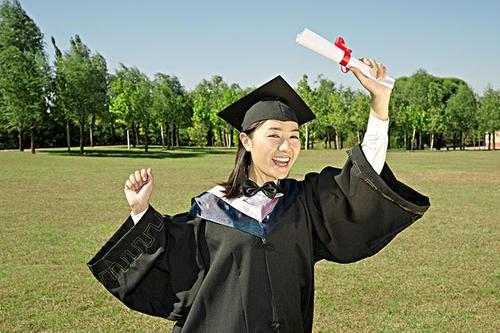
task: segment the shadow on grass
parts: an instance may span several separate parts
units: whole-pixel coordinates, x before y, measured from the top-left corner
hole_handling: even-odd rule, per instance
[[[118,148],[99,148],[86,148],[81,156],[78,148],[72,150],[68,152],[67,149],[38,149],[39,152],[47,153],[52,155],[65,156],[70,156],[74,157],[78,156],[87,157],[107,157],[130,158],[150,158],[154,159],[177,158],[185,158],[200,157],[204,155],[234,155],[236,151],[235,149],[222,148],[218,147],[214,148],[194,147],[176,147],[175,150],[163,150],[160,148],[153,148],[146,152],[137,148],[130,150]]]

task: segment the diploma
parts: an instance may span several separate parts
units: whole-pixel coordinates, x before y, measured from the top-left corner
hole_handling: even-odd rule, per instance
[[[386,75],[384,79],[378,80],[370,73],[370,67],[359,60],[350,56],[350,51],[345,46],[343,47],[337,43],[333,43],[313,32],[305,28],[304,31],[297,35],[296,42],[303,46],[336,62],[347,68],[352,67],[359,69],[365,76],[376,81],[385,86],[392,89],[394,85],[394,79]],[[342,44],[343,44],[343,40],[339,38]]]

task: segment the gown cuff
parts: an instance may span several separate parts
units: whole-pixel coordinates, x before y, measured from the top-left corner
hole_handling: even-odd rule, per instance
[[[145,210],[144,211],[137,214],[135,214],[131,213],[130,216],[132,219],[135,225],[136,224],[137,224],[141,218],[142,218],[145,213],[146,213],[147,209]]]
[[[348,151],[349,158],[353,164],[353,168],[357,174],[357,176],[365,182],[378,193],[388,200],[394,203],[403,209],[421,217],[426,212],[430,205],[429,198],[421,194],[397,180],[387,164],[388,163],[384,163],[383,168],[379,176],[374,170],[366,158],[360,145],[356,145],[352,149]]]
[[[388,143],[388,134],[389,120],[381,120],[370,113],[367,126],[367,129],[362,142],[361,147],[366,158],[376,172],[380,175],[385,162]]]

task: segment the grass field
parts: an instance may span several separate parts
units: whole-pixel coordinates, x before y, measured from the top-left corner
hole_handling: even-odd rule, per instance
[[[0,151],[0,181],[2,189],[0,202],[0,332],[62,332],[66,331],[149,332],[169,332],[172,326],[170,322],[130,311],[111,296],[93,277],[85,264],[121,224],[130,212],[121,188],[130,172],[140,167],[152,167],[156,182],[152,203],[159,212],[171,214],[187,210],[191,199],[227,176],[232,166],[234,151],[211,149],[182,149],[164,152],[154,146],[150,155],[139,151],[128,152],[122,147],[93,148],[90,155],[80,156],[60,150],[42,150],[36,154]],[[388,161],[397,178],[430,197],[432,206],[423,218],[400,235],[387,247],[374,257],[349,265],[321,262],[316,265],[315,332],[500,332],[500,152],[475,151],[457,152],[389,152]],[[301,180],[306,172],[320,169],[327,165],[342,166],[346,158],[345,152],[319,150],[303,152],[290,176]]]

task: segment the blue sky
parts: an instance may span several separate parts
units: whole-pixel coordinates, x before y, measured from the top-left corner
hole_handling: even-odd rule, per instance
[[[177,75],[186,88],[191,89],[204,78],[219,74],[229,83],[237,82],[242,86],[258,86],[279,73],[293,85],[306,73],[313,80],[321,73],[340,84],[360,88],[353,76],[340,73],[338,65],[296,44],[295,36],[306,27],[333,41],[338,35],[344,38],[356,57],[368,56],[386,64],[392,77],[411,75],[419,68],[424,68],[431,74],[444,77],[457,77],[466,81],[480,95],[489,82],[495,89],[500,89],[500,1],[326,1],[322,0],[312,1],[215,1],[167,1],[89,0],[83,1],[41,0],[21,0],[22,6],[44,32],[48,54],[53,60],[53,49],[49,36],[54,36],[61,49],[67,50],[70,37],[78,34],[91,50],[100,52],[107,60],[111,72],[121,63],[138,68],[151,76],[156,72]]]

